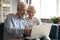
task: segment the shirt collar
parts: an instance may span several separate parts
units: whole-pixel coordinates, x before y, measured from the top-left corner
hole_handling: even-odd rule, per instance
[[[20,18],[16,13],[15,16],[14,14],[15,18],[19,19],[23,19],[25,18]]]

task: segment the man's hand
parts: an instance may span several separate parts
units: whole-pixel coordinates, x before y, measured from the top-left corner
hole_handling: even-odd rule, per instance
[[[31,34],[31,30],[33,29],[27,28],[23,31],[26,33],[27,33]]]

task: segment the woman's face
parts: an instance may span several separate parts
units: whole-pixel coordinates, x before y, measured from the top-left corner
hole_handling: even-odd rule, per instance
[[[27,13],[29,17],[33,17],[35,14],[35,10],[29,10],[31,11],[27,11]]]

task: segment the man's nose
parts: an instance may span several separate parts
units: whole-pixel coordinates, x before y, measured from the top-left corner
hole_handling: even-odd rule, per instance
[[[27,11],[24,11],[24,15],[26,12]]]

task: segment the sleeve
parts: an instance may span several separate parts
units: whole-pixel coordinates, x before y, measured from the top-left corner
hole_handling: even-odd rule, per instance
[[[4,31],[6,31],[6,32],[11,34],[14,33],[15,33],[15,27],[14,29],[13,24],[11,20],[12,17],[11,16],[7,16],[6,20],[5,20],[4,24],[5,28],[4,26]]]
[[[25,28],[28,28],[28,25],[26,17],[24,20],[24,24]]]

